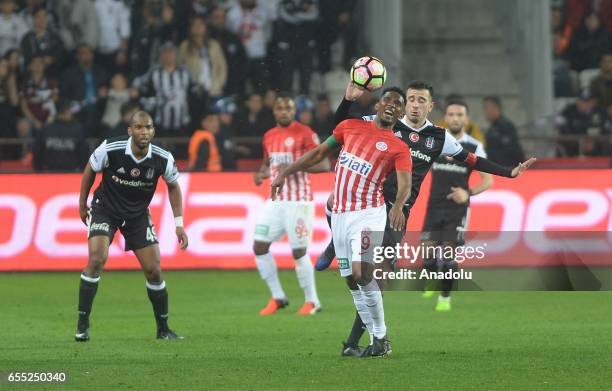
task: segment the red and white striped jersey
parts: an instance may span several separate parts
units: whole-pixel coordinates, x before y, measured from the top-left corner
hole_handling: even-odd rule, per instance
[[[409,147],[390,130],[377,128],[375,122],[358,119],[350,119],[341,122],[333,131],[333,136],[342,147],[335,169],[334,200],[332,211],[336,213],[340,213],[378,207],[384,205],[382,185],[388,174],[394,170],[412,172],[412,161]]]
[[[264,159],[269,159],[271,180],[273,181],[277,176],[281,169],[297,160],[308,151],[316,147],[319,143],[318,136],[313,132],[311,128],[294,120],[288,127],[275,127],[267,131],[263,138],[263,143]],[[279,199],[286,201],[313,201],[308,173],[304,172],[298,172],[287,177]]]

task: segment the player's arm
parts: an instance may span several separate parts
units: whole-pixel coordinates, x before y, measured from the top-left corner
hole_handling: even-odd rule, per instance
[[[363,94],[365,90],[359,87],[350,80],[349,81],[345,93],[345,95],[342,101],[338,107],[334,115],[334,120],[336,125],[337,125],[344,120],[349,119],[349,112],[352,102],[356,101]]]
[[[514,178],[519,176],[531,166],[536,161],[536,157],[532,157],[513,168],[502,166],[484,157],[480,157],[473,153],[467,151],[455,140],[453,136],[446,132],[446,135],[442,154],[450,157],[458,161],[466,163],[470,167],[475,170],[499,176]]]
[[[80,217],[84,224],[87,225],[88,210],[87,205],[87,199],[92,186],[95,180],[96,173],[101,171],[109,165],[107,149],[106,148],[107,142],[105,139],[94,151],[91,155],[88,162],[85,167],[81,183],[79,199],[79,211]]]
[[[257,186],[261,185],[261,184],[265,178],[266,179],[270,177],[270,163],[268,158],[264,156],[264,159],[260,168],[254,175],[254,181]]]
[[[411,191],[411,180],[412,176],[411,171],[401,170],[396,172],[397,182],[397,187],[396,200],[389,213],[389,219],[391,228],[399,231],[404,230],[405,222],[406,218],[403,212],[403,207],[406,202],[407,201]]]
[[[306,170],[306,172],[311,173],[317,173],[328,172],[330,169],[330,165],[329,160],[326,158],[312,167]]]
[[[79,211],[80,217],[83,223],[87,225],[88,210],[87,205],[87,199],[92,186],[95,180],[96,172],[92,168],[92,166],[88,163],[85,167],[83,174],[80,188],[79,203]]]
[[[170,154],[170,158],[167,160],[166,167],[163,177],[167,185],[169,200],[173,214],[176,227],[175,232],[181,249],[184,250],[188,247],[188,238],[185,232],[183,222],[182,192],[181,191],[178,179],[179,175],[174,159]]]
[[[412,160],[410,150],[408,146],[404,144],[402,149],[397,155],[395,159],[395,167],[397,182],[396,198],[388,216],[391,228],[398,231],[404,230],[406,217],[403,212],[403,208],[411,193],[412,179]]]
[[[271,186],[271,198],[274,200],[280,193],[284,184],[286,177],[300,171],[306,171],[320,163],[325,159],[326,159],[337,149],[340,144],[336,140],[336,138],[332,135],[324,142],[307,152],[295,162],[289,165],[276,177]]]
[[[481,193],[491,187],[493,182],[492,175],[484,172],[478,171],[481,179],[480,183],[476,186],[468,189],[464,189],[460,187],[451,186],[451,192],[445,197],[448,199],[458,204],[463,204],[467,203],[470,197]]]

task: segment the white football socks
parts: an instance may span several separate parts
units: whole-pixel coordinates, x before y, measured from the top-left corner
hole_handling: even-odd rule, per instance
[[[373,342],[373,326],[371,314],[366,304],[365,298],[361,290],[350,290],[356,309],[360,316],[362,321],[365,325],[370,335],[370,344],[374,343]]]
[[[387,332],[385,323],[383,302],[382,298],[382,294],[375,280],[373,278],[367,285],[363,286],[359,285],[360,290],[362,293],[366,307],[370,314],[372,321],[372,331],[375,337],[379,339],[385,337]]]
[[[304,291],[305,301],[314,303],[316,307],[320,305],[320,304],[316,289],[315,279],[314,272],[314,268],[312,264],[310,256],[307,254],[302,257],[296,260],[295,261],[295,269],[298,281],[300,286]]]
[[[286,295],[282,288],[280,281],[278,277],[277,268],[275,261],[271,253],[269,252],[263,255],[256,255],[255,259],[256,261],[256,265],[260,274],[261,278],[265,281],[269,288],[272,296],[275,299],[286,299]]]

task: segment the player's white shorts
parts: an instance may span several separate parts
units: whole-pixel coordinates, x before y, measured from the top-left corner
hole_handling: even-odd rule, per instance
[[[273,242],[281,239],[284,234],[287,234],[291,249],[306,248],[311,240],[313,223],[315,212],[314,202],[310,201],[273,201],[269,198],[265,203],[263,210],[260,213],[256,222],[254,237],[255,241],[268,242]]]
[[[338,263],[339,270],[342,277],[346,277],[352,274],[352,262],[361,262],[362,258],[372,260],[374,247],[382,245],[382,238],[386,223],[386,208],[384,205],[379,207],[341,213],[336,213],[332,214],[332,231],[334,246]],[[378,233],[372,235],[366,234],[370,232]],[[366,232],[362,237],[362,231]]]

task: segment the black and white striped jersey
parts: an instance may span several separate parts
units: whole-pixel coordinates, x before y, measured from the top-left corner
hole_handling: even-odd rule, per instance
[[[178,130],[190,124],[190,118],[188,100],[189,91],[193,86],[192,76],[189,70],[184,66],[179,66],[172,72],[167,72],[160,66],[154,66],[145,74],[139,77],[134,80],[134,86],[139,89],[141,96],[141,102],[146,109],[155,113],[154,117],[154,121],[156,125],[164,129]]]
[[[451,193],[451,187],[459,187],[468,190],[469,177],[474,169],[465,162],[454,160],[449,160],[442,156],[436,159],[432,167],[432,176],[430,197],[428,203],[429,207],[458,207],[465,208],[465,205],[459,205],[452,201],[447,199],[446,196]],[[457,141],[465,150],[474,154],[479,157],[486,158],[487,155],[483,147],[482,143],[469,135],[464,133]]]
[[[103,173],[102,180],[94,193],[92,208],[103,208],[106,213],[121,220],[128,220],[137,217],[146,212],[155,192],[158,180],[161,175],[167,183],[172,183],[178,180],[179,175],[174,158],[171,153],[151,143],[145,157],[139,160],[133,155],[131,147],[131,138],[122,137],[104,141],[90,156],[89,163],[94,171]]]

